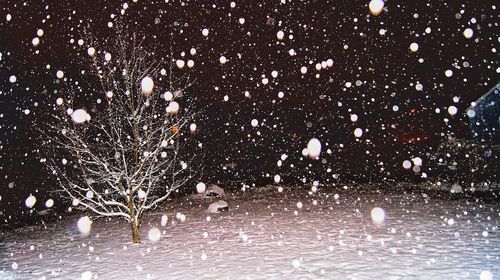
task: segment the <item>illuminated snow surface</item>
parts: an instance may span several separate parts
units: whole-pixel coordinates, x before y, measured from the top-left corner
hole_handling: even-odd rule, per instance
[[[131,245],[129,227],[126,223],[101,219],[94,221],[90,236],[82,238],[76,226],[81,213],[56,223],[25,228],[6,232],[0,240],[0,279],[91,279],[148,279],[481,279],[486,276],[498,279],[500,275],[500,235],[498,230],[500,223],[500,204],[475,198],[442,199],[435,196],[426,196],[421,193],[405,194],[401,191],[396,194],[379,193],[364,187],[330,188],[319,186],[316,193],[308,192],[309,187],[294,191],[285,186],[280,193],[277,185],[228,195],[229,211],[208,216],[206,209],[212,201],[197,195],[168,202],[164,211],[158,211],[145,218],[141,232],[143,244]],[[373,223],[370,213],[377,206],[385,211],[385,223],[377,225]],[[150,228],[158,228],[162,235],[153,242],[147,238]],[[185,214],[187,218],[185,222],[174,219],[177,212]],[[166,226],[160,225],[164,212],[170,217]],[[297,209],[298,201],[304,205]]]

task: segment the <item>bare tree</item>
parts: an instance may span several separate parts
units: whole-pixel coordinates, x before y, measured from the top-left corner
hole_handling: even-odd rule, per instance
[[[45,161],[50,172],[55,175],[60,186],[73,202],[93,211],[97,216],[112,217],[119,217],[129,222],[134,243],[140,243],[139,229],[144,212],[155,208],[169,197],[172,192],[185,185],[192,175],[191,164],[193,158],[182,159],[179,152],[182,139],[181,133],[193,114],[177,102],[192,83],[186,75],[175,78],[173,74],[175,62],[170,58],[158,61],[153,58],[153,52],[148,52],[144,45],[144,39],[135,33],[130,35],[123,31],[116,31],[116,37],[106,46],[101,46],[87,33],[86,37],[88,59],[90,63],[90,74],[100,85],[97,102],[82,101],[81,94],[75,87],[64,90],[65,96],[58,98],[50,119],[43,128],[43,136],[46,145],[40,149],[49,153]],[[168,69],[162,69],[162,64],[166,64]],[[89,111],[84,108],[90,106],[94,108]]]

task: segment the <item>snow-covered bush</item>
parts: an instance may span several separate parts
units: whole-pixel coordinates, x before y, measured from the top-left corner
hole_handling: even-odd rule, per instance
[[[130,223],[134,243],[140,243],[139,229],[144,212],[155,208],[173,192],[185,185],[192,174],[191,164],[193,157],[183,158],[179,152],[184,137],[184,130],[189,131],[189,121],[193,115],[182,98],[192,82],[186,75],[174,76],[173,57],[162,60],[154,59],[154,51],[148,51],[144,39],[137,33],[130,34],[118,28],[114,38],[108,38],[103,45],[89,35],[85,42],[89,45],[83,50],[90,64],[90,69],[80,72],[83,79],[94,79],[99,87],[95,93],[87,94],[71,82],[58,75],[65,88],[55,102],[52,114],[41,128],[44,143],[40,149],[45,156],[48,169],[56,178],[60,186],[73,202],[74,206],[79,205],[91,210],[99,216],[122,218]]]
[[[439,177],[449,181],[463,183],[469,183],[485,181],[496,180],[496,170],[498,164],[497,159],[499,148],[497,145],[491,145],[471,140],[451,138],[440,144],[432,158],[434,159]]]

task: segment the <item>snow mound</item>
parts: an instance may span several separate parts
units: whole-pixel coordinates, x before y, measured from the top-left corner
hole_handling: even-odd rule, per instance
[[[210,204],[207,211],[210,213],[217,213],[224,212],[228,211],[228,204],[227,202],[223,200],[220,200],[211,204]]]
[[[208,186],[205,192],[205,196],[210,197],[223,197],[225,196],[225,192],[224,189],[216,185],[212,185]]]

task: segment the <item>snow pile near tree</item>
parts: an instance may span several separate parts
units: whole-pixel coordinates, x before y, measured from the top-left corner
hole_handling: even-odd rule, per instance
[[[227,202],[223,200],[220,200],[216,202],[210,204],[207,211],[209,213],[218,213],[228,211],[228,204]]]
[[[225,196],[225,192],[224,189],[216,185],[211,185],[206,189],[205,194],[205,196],[210,197],[223,197]]]
[[[86,214],[72,216],[56,223],[43,226],[27,227],[0,235],[0,279],[285,279],[478,279],[492,274],[494,279],[499,278],[500,206],[477,198],[445,200],[417,193],[404,193],[386,194],[366,186],[346,186],[331,189],[323,186],[293,189],[285,186],[248,190],[244,193],[226,193],[232,211],[213,214],[205,212],[211,200],[189,197],[167,202],[167,208],[146,216],[141,231],[143,243],[135,245],[130,242],[129,225],[118,220],[95,219],[88,236],[83,236],[78,229],[78,220]]]

